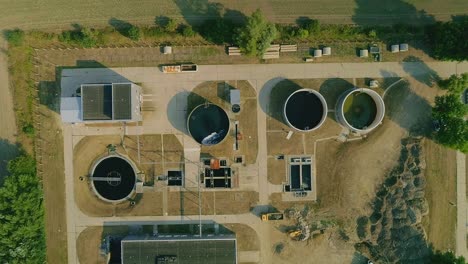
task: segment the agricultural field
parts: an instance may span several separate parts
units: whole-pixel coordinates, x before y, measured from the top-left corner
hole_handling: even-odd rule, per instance
[[[442,4],[436,0],[412,0],[408,1],[398,0],[375,1],[369,0],[336,0],[332,2],[323,0],[293,0],[289,1],[269,0],[250,1],[246,0],[235,1],[223,0],[216,1],[200,0],[187,1],[179,0],[164,0],[122,1],[117,5],[112,0],[95,1],[89,0],[64,2],[60,0],[44,1],[11,1],[1,0],[0,5],[0,28],[51,29],[57,30],[71,27],[73,23],[77,23],[95,26],[104,26],[109,24],[109,19],[114,18],[137,24],[153,24],[156,17],[165,16],[194,23],[207,19],[216,17],[215,9],[220,7],[225,9],[230,17],[234,19],[243,19],[243,14],[251,14],[256,8],[261,8],[268,18],[275,22],[286,23],[294,23],[298,17],[310,17],[318,19],[324,23],[367,24],[398,23],[403,19],[413,23],[426,23],[435,20],[448,20],[453,15],[466,13],[468,6],[467,2],[463,0],[447,0]]]

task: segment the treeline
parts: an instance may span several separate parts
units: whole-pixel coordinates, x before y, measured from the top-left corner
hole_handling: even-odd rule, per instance
[[[432,54],[436,59],[443,60],[456,60],[460,61],[468,59],[468,16],[459,16],[448,22],[438,22],[435,24],[428,27],[427,34],[429,40],[432,48]]]
[[[432,110],[432,115],[439,127],[436,128],[435,139],[440,143],[444,145],[464,152],[468,152],[468,121],[464,119],[468,113],[468,109],[467,105],[463,103],[464,92],[468,87],[468,72],[461,75],[453,75],[448,79],[439,81],[439,86],[449,92],[445,95],[435,97],[435,105]]]
[[[34,158],[24,154],[8,163],[9,176],[6,177],[0,189],[0,263],[45,263],[45,244],[44,221],[44,209],[42,201],[43,196],[41,186],[36,175],[36,168]]]
[[[468,37],[468,16],[459,16],[448,22],[440,22],[427,26],[420,26],[403,24],[396,24],[392,26],[327,25],[321,25],[318,20],[302,17],[298,18],[295,24],[274,24],[266,20],[261,11],[257,10],[251,16],[247,16],[240,20],[234,21],[222,15],[205,21],[201,24],[192,26],[167,17],[157,19],[155,26],[138,26],[119,20],[115,23],[112,18],[109,22],[113,28],[94,29],[74,24],[75,29],[65,31],[57,36],[49,33],[43,35],[48,38],[57,37],[59,41],[84,47],[93,47],[110,43],[106,36],[116,31],[129,40],[135,41],[157,39],[168,37],[183,37],[189,39],[195,37],[200,37],[213,44],[219,44],[238,45],[250,55],[259,55],[255,52],[250,54],[249,50],[256,50],[252,47],[254,40],[246,41],[246,37],[255,37],[255,46],[264,46],[266,41],[283,42],[334,40],[351,41],[393,41],[404,42],[412,40],[421,41],[426,41],[432,49],[432,54],[435,58],[443,60],[463,60],[468,59],[468,42],[464,40]],[[6,37],[14,45],[20,43],[22,38],[20,30],[7,31]]]

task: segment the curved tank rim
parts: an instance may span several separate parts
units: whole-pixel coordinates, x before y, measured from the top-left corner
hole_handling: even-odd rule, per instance
[[[328,111],[328,106],[325,99],[322,94],[315,90],[310,88],[302,88],[300,89],[295,91],[289,95],[285,102],[283,106],[283,115],[288,126],[296,130],[296,131],[305,132],[311,132],[316,130],[321,127],[326,120]],[[286,111],[286,107],[289,101],[292,96],[300,92],[307,92],[312,93],[317,96],[317,97],[320,101],[322,103],[323,113],[319,123],[314,127],[308,130],[306,130],[300,129],[291,124],[287,116]]]
[[[114,200],[108,199],[104,197],[99,193],[95,187],[94,182],[93,180],[90,181],[94,194],[100,199],[106,202],[111,203],[119,203],[127,200],[134,194],[137,181],[137,171],[135,164],[132,162],[130,158],[119,154],[113,154],[109,155],[106,155],[96,160],[93,164],[92,169],[90,173],[91,177],[94,175],[94,172],[96,168],[102,161],[106,159],[115,157],[120,158],[125,161],[129,163],[132,168],[134,172],[135,177],[135,181],[133,185],[132,190],[127,196],[123,198],[118,200]]]
[[[193,140],[199,144],[205,146],[214,146],[218,145],[222,143],[226,140],[227,137],[231,128],[231,124],[227,111],[222,107],[214,103],[210,103],[212,102],[209,103],[201,104],[193,108],[189,115],[187,117],[186,123],[187,131]],[[198,109],[198,108],[209,105],[207,106],[212,105],[217,107],[221,109],[225,114],[228,120],[228,125],[227,132],[223,139],[217,143],[213,145],[206,145],[199,142],[194,138],[190,130],[190,126],[189,125],[190,119],[193,113]]]
[[[344,92],[345,96],[342,100],[338,100],[338,104],[342,102],[339,110],[343,113],[343,116],[342,121],[349,127],[358,132],[365,133],[369,132],[376,128],[382,121],[385,115],[385,104],[382,97],[376,92],[373,90],[366,88],[352,88]],[[382,106],[382,113],[380,118],[377,117],[377,112],[374,121],[373,121],[370,126],[365,129],[360,129],[356,128],[350,124],[349,123],[346,119],[344,115],[344,103],[349,96],[354,93],[359,91],[364,92],[370,96],[376,104],[377,105],[380,103]],[[369,94],[378,96],[379,100],[378,101],[380,102],[376,102],[375,98]],[[376,122],[378,118],[379,120],[380,121]]]

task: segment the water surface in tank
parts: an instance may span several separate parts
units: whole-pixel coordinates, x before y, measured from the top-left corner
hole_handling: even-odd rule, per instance
[[[376,116],[377,111],[377,107],[372,97],[365,93],[360,92],[356,92],[349,95],[346,99],[344,103],[343,110],[346,121],[353,127],[357,129],[363,129],[367,127],[372,124]]]

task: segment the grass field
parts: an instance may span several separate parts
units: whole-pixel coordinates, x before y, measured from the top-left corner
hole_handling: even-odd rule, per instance
[[[455,204],[457,199],[456,194],[456,152],[436,144],[430,140],[426,140],[424,147],[426,154],[426,161],[427,167],[425,175],[427,180],[426,195],[429,205],[429,217],[424,218],[423,224],[428,236],[428,240],[435,248],[445,250],[455,250],[456,214],[456,207],[450,204]]]
[[[0,28],[10,28],[14,27],[29,28],[57,29],[69,27],[74,23],[100,26],[107,25],[110,18],[115,18],[133,23],[144,24],[152,24],[157,16],[166,16],[188,21],[194,23],[214,16],[211,11],[207,11],[208,7],[218,6],[231,10],[230,16],[234,18],[243,17],[237,11],[247,15],[259,7],[266,14],[268,18],[276,22],[287,23],[295,22],[298,17],[305,16],[316,18],[325,23],[362,23],[381,24],[386,22],[395,23],[407,21],[412,23],[427,22],[434,18],[440,20],[450,19],[450,15],[468,13],[468,2],[464,0],[447,0],[442,3],[437,0],[386,0],[382,1],[364,0],[334,0],[332,4],[325,0],[260,0],[256,1],[244,0],[220,0],[216,1],[200,0],[185,1],[181,0],[163,0],[119,1],[118,5],[114,1],[108,0],[94,1],[90,0],[74,1],[53,0],[49,1],[35,1],[31,0],[19,1],[0,0]]]

